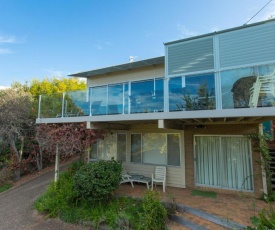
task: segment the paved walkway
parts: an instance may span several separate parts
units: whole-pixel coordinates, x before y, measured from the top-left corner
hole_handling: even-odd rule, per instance
[[[45,219],[45,217],[34,210],[33,205],[34,201],[45,191],[46,187],[54,177],[54,172],[55,171],[51,170],[19,186],[13,188],[3,193],[0,193],[0,229],[3,230],[64,230],[72,230],[85,229],[78,225],[67,224],[57,219]]]
[[[159,191],[162,195],[163,201],[171,201],[174,199],[175,202],[179,204],[183,204],[190,207],[207,212],[207,213],[215,215],[223,219],[233,221],[242,225],[247,226],[252,225],[250,218],[258,213],[263,208],[269,209],[268,204],[262,200],[253,198],[252,194],[249,196],[245,195],[241,192],[234,195],[230,194],[222,194],[218,193],[216,198],[211,198],[191,195],[192,191],[191,189],[187,189],[168,187],[166,189],[166,193],[162,193],[162,186],[157,186],[155,190]],[[140,184],[135,184],[135,187],[133,188],[128,184],[122,184],[116,193],[121,194],[125,194],[131,196],[142,196],[146,190],[146,186]],[[275,209],[275,205],[273,202],[273,206]],[[205,223],[200,223],[203,225]]]
[[[90,229],[77,225],[67,224],[57,219],[47,219],[36,211],[34,210],[33,205],[34,201],[44,192],[47,186],[54,177],[54,170],[51,170],[3,193],[0,193],[0,230],[57,230]],[[245,226],[251,225],[250,218],[264,207],[268,208],[267,204],[261,200],[245,197],[243,197],[241,193],[238,195],[218,194],[217,198],[211,198],[195,196],[190,195],[193,190],[168,187],[167,186],[166,193],[162,193],[162,189],[159,185],[156,190],[160,191],[163,196],[163,201],[170,201],[174,199],[176,203],[186,205],[220,217],[229,220],[236,222]],[[119,187],[117,194],[124,194],[132,196],[142,196],[147,189],[145,185],[136,183],[134,188],[127,184],[124,184]],[[187,229],[177,225],[173,227],[170,225],[172,230]],[[198,224],[206,226],[210,224],[208,223],[200,219]],[[196,217],[184,214],[187,219],[196,219]],[[213,229],[213,227],[208,227],[208,229]]]

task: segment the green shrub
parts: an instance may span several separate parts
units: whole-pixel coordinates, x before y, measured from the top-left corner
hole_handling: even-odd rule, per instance
[[[90,201],[99,201],[108,200],[111,196],[114,191],[118,188],[121,178],[121,172],[122,168],[121,164],[117,162],[112,160],[113,161],[99,161],[82,166],[76,173],[74,176],[73,186],[76,193],[79,199],[82,199]]]
[[[259,217],[257,217],[255,216],[251,218],[252,223],[254,224],[255,228],[251,227],[247,227],[248,230],[255,229],[261,230],[270,229],[275,229],[275,211],[271,203],[269,205],[269,210],[267,210],[264,208],[258,213]]]
[[[76,172],[84,163],[82,162],[76,161],[69,166],[67,170],[61,173],[57,182],[52,182],[48,187],[47,191],[40,197],[36,200],[35,204],[35,208],[39,211],[44,213],[48,213],[49,218],[50,217],[57,217],[61,210],[65,210],[68,209],[68,206],[72,206],[75,204],[76,198],[76,194],[73,189],[73,177]]]
[[[138,224],[137,229],[144,230],[160,230],[165,229],[165,224],[167,217],[167,212],[164,206],[161,202],[159,193],[158,193],[151,191],[147,191],[144,197],[144,200],[142,206],[142,210],[139,214],[140,219]]]

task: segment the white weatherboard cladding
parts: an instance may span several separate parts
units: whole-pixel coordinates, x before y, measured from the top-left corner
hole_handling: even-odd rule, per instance
[[[265,24],[253,27],[245,28],[241,30],[237,30],[219,35],[220,66],[222,68],[230,67],[235,66],[246,65],[254,63],[258,63],[274,61],[275,59],[275,22]]]
[[[168,49],[168,75],[172,75],[181,74],[200,71],[205,70],[214,69],[213,46],[213,38],[207,38],[174,44],[169,45],[167,51]]]

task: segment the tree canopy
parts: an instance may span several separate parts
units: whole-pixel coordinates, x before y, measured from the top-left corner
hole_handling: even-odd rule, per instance
[[[64,77],[60,78],[54,78],[50,79],[46,78],[40,81],[40,80],[35,79],[30,82],[30,84],[29,89],[34,98],[38,98],[39,95],[44,94],[51,95],[57,93],[61,93],[67,91],[83,90],[86,89],[86,82],[82,81],[77,78],[67,78]]]

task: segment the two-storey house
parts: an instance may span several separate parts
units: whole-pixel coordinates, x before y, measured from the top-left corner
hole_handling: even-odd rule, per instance
[[[87,128],[108,130],[105,138],[92,145],[92,149],[89,154],[89,160],[104,159],[108,160],[112,158],[122,161],[126,170],[150,176],[156,165],[167,165],[167,185],[181,188],[192,187],[202,187],[232,191],[242,190],[260,195],[264,191],[265,183],[259,163],[260,155],[253,150],[251,142],[246,135],[254,132],[258,132],[262,122],[274,119],[275,115],[275,19],[262,22],[207,34],[171,42],[165,43],[165,56],[138,61],[72,74],[71,76],[87,78],[87,91],[66,92],[62,95],[40,97],[40,107],[37,123],[54,123],[87,122]]]

